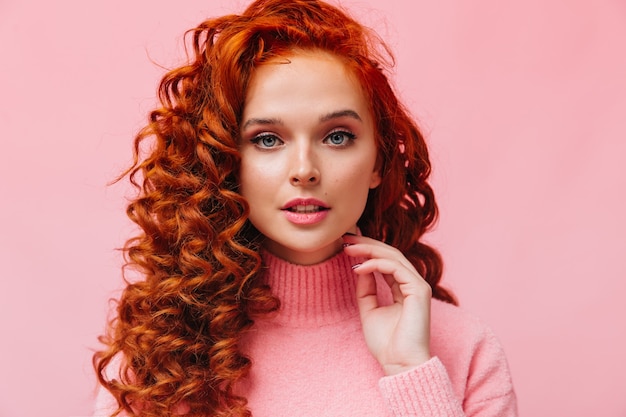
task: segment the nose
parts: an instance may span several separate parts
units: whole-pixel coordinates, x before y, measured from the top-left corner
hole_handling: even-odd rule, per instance
[[[311,186],[319,183],[320,179],[320,173],[318,160],[309,143],[301,145],[294,145],[296,151],[294,156],[290,176],[290,183],[295,186]]]

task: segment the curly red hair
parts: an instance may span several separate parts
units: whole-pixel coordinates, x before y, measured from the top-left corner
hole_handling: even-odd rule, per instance
[[[254,316],[277,310],[279,303],[269,288],[257,280],[262,263],[259,253],[261,236],[247,220],[249,207],[238,191],[239,129],[247,85],[254,68],[273,58],[287,55],[295,49],[319,49],[338,55],[359,80],[371,104],[375,125],[382,185],[370,192],[366,208],[358,223],[363,234],[383,241],[401,250],[431,286],[434,297],[455,304],[453,296],[439,285],[443,264],[437,252],[420,240],[437,218],[437,207],[428,179],[431,170],[426,143],[412,118],[399,102],[384,72],[384,63],[393,60],[383,43],[372,33],[337,8],[317,0],[257,0],[242,14],[207,20],[188,32],[191,47],[189,63],[166,74],[159,85],[160,108],[151,112],[149,123],[135,138],[133,166],[127,172],[132,184],[138,188],[138,197],[128,204],[127,214],[142,230],[125,244],[126,266],[137,269],[144,278],[127,282],[107,334],[100,339],[107,347],[93,356],[99,381],[114,395],[119,405],[116,415],[123,410],[134,416],[169,416],[184,402],[190,416],[250,416],[245,399],[236,394],[235,384],[247,375],[252,362],[237,348],[241,335],[253,325]],[[115,357],[123,357],[117,377],[107,377],[106,369]]]

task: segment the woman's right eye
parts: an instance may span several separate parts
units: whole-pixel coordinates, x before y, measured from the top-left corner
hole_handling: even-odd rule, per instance
[[[252,143],[261,148],[272,148],[280,145],[283,142],[278,137],[272,134],[261,134],[251,139]]]

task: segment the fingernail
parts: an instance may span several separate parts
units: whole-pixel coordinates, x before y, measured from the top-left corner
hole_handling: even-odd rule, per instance
[[[353,264],[351,268],[354,269],[352,270],[359,268],[362,264],[360,263],[358,263],[354,265]]]

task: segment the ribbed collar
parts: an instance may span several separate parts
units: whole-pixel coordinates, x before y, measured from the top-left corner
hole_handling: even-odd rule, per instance
[[[343,251],[321,263],[313,265],[298,265],[290,263],[275,256],[266,251],[262,251],[262,256],[266,267],[265,280],[270,286],[273,293],[281,300],[281,307],[277,316],[272,319],[284,326],[295,327],[316,327],[336,323],[353,317],[358,314],[355,293],[356,276],[351,267],[362,260],[347,256]]]

